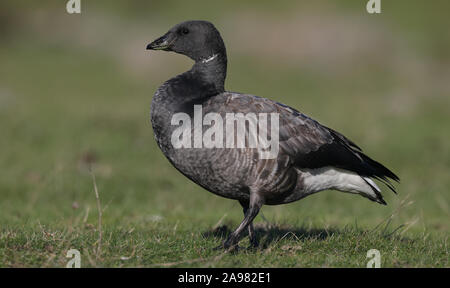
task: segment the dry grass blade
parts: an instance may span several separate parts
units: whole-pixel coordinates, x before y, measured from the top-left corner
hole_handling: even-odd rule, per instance
[[[401,202],[397,208],[387,217],[374,227],[369,233],[372,233],[376,231],[385,223],[386,223],[383,233],[384,234],[395,215],[399,214],[401,211],[402,210],[408,206],[412,205],[415,202],[413,201],[409,201],[409,199],[410,195],[407,195]]]
[[[96,199],[98,214],[98,228],[99,234],[98,245],[96,253],[96,258],[98,259],[101,253],[102,243],[102,211],[101,206],[100,199],[96,182],[96,178],[91,168],[90,171],[92,176],[94,189]]]
[[[222,226],[223,221],[227,216],[226,212],[213,227],[212,229],[213,231],[219,227],[221,224]]]

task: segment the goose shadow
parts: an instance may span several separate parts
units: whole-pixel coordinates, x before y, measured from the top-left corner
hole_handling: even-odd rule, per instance
[[[341,233],[338,229],[327,229],[309,228],[301,227],[297,228],[293,227],[289,227],[277,226],[269,224],[256,224],[254,227],[255,235],[259,242],[258,249],[264,250],[270,247],[270,245],[282,240],[283,239],[291,239],[294,241],[301,241],[307,239],[325,240],[333,235]],[[234,231],[227,225],[220,225],[220,226],[213,228],[202,233],[203,238],[211,238],[224,240]],[[242,236],[241,240],[248,236],[247,232]]]

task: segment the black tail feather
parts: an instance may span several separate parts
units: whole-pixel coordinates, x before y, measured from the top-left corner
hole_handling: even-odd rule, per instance
[[[371,173],[373,175],[368,175],[366,176],[373,177],[380,181],[396,194],[398,194],[397,193],[394,186],[390,180],[391,179],[397,182],[401,182],[400,181],[399,177],[383,165],[380,163],[372,159],[366,155],[361,152],[357,152]]]

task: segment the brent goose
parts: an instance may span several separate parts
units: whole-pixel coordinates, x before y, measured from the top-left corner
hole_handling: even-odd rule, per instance
[[[146,49],[171,51],[188,56],[196,62],[191,69],[167,81],[156,91],[151,104],[151,120],[156,141],[158,145],[171,164],[184,175],[208,191],[223,197],[238,200],[244,210],[244,220],[220,247],[228,248],[236,246],[242,234],[247,228],[252,246],[258,246],[252,222],[263,204],[274,205],[293,202],[320,191],[329,189],[358,194],[378,203],[386,205],[378,187],[372,179],[376,179],[382,182],[395,192],[395,188],[388,179],[399,181],[398,177],[386,167],[365,155],[357,145],[338,132],[326,127],[295,109],[274,101],[252,95],[225,91],[224,86],[227,69],[227,57],[224,43],[217,29],[208,21],[186,21],[175,26],[165,34],[148,45]],[[262,150],[248,147],[230,148],[221,146],[205,147],[202,143],[202,139],[195,135],[191,138],[191,123],[181,116],[182,121],[174,120],[174,115],[187,115],[196,117],[199,104],[201,116],[211,112],[224,117],[231,113],[278,115],[278,119],[272,118],[272,123],[279,121],[278,128],[271,132],[271,139],[279,138],[276,157],[261,157]],[[185,146],[174,147],[173,136],[182,122],[190,123],[187,130]],[[213,121],[205,122],[191,121],[201,124],[202,133]],[[227,141],[215,135],[219,141]],[[214,123],[222,123],[215,118]],[[250,140],[246,134],[246,143]],[[198,144],[191,146],[191,141]]]

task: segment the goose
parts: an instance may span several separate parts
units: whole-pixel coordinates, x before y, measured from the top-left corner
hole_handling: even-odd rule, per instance
[[[220,196],[238,201],[243,209],[244,219],[219,247],[226,249],[235,248],[247,229],[251,246],[258,247],[258,242],[254,230],[253,221],[263,205],[277,205],[293,202],[324,190],[334,190],[360,195],[375,202],[386,205],[380,189],[373,180],[375,179],[386,185],[396,194],[395,188],[391,181],[399,182],[399,178],[387,168],[363,153],[360,147],[340,133],[323,125],[293,108],[269,99],[247,94],[226,91],[224,87],[227,71],[227,57],[225,45],[219,32],[212,23],[205,21],[186,21],[176,25],[163,35],[146,46],[147,50],[157,50],[170,51],[187,56],[195,62],[190,70],[168,80],[158,88],[151,102],[150,115],[154,136],[158,146],[171,164],[182,174],[208,191]],[[241,115],[256,114],[278,115],[278,127],[271,132],[271,138],[278,138],[277,153],[274,157],[261,157],[262,150],[254,147],[213,147],[181,145],[174,146],[174,133],[179,129],[182,122],[186,124],[183,131],[188,132],[195,130],[187,117],[180,117],[185,121],[173,120],[178,116],[195,116],[197,107],[201,108],[202,115],[212,114],[225,117],[232,113]],[[202,138],[186,136],[186,142],[202,142]],[[207,123],[222,123],[213,117],[215,120]],[[250,137],[246,135],[244,140],[248,142]],[[244,125],[250,126],[250,121]],[[203,131],[208,127],[202,126]]]

